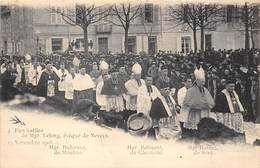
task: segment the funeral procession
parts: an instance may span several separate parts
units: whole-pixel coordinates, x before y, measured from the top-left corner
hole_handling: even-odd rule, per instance
[[[255,134],[250,146],[260,146],[260,94],[259,90],[260,74],[260,4],[249,2],[237,4],[192,3],[186,2],[173,4],[138,3],[104,4],[78,4],[67,6],[58,6],[30,7],[25,5],[5,4],[0,4],[0,77],[1,107],[40,111],[48,115],[56,114],[70,119],[94,124],[98,127],[115,131],[119,131],[137,138],[147,138],[153,141],[166,140],[176,142],[208,142],[241,144],[248,144],[247,140],[251,134]],[[13,121],[26,125],[17,117]],[[1,109],[1,113],[6,112]]]

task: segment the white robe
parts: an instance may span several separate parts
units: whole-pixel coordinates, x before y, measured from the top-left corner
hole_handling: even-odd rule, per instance
[[[183,87],[179,89],[177,95],[178,104],[181,106],[183,105],[183,102],[187,92],[187,88],[185,87]]]
[[[92,89],[96,86],[95,85],[91,77],[87,74],[83,75],[80,74],[76,75],[73,81],[74,90],[79,91],[90,89]]]
[[[3,63],[0,68],[1,68],[1,74],[3,74],[6,70],[6,69],[5,65],[7,64]]]
[[[66,84],[65,89],[65,98],[69,100],[72,100],[73,99],[74,91],[74,87],[73,85],[75,77],[74,79],[73,79],[71,74],[68,74],[65,79],[66,82],[64,83]]]
[[[30,67],[28,72],[29,80],[29,84],[30,82],[33,86],[37,86],[38,83],[42,72],[42,68],[41,66],[37,66],[35,70],[33,65],[32,67]]]
[[[97,84],[96,91],[96,101],[99,106],[101,106],[100,110],[106,110],[107,102],[107,100],[106,95],[102,95],[101,92],[102,89],[104,84],[103,80],[102,80]]]
[[[137,112],[141,112],[144,113],[144,114],[149,116],[151,107],[152,105],[152,101],[158,97],[162,97],[160,91],[155,87],[157,86],[152,85],[151,88],[152,86],[152,91],[150,95],[149,94],[147,88],[147,86],[146,85],[142,85],[139,89],[137,99]]]
[[[126,103],[126,109],[129,110],[136,111],[137,109],[137,97],[139,89],[142,85],[145,85],[145,81],[143,79],[139,80],[141,81],[141,85],[140,87],[135,79],[132,79],[128,80],[125,84],[126,90],[127,88],[127,93],[125,97]]]
[[[63,74],[67,76],[69,73],[65,68],[64,73],[62,73],[61,69],[59,70],[56,71],[58,76],[59,76],[60,80],[58,83],[58,90],[61,91],[65,91],[66,89],[66,79],[65,81],[66,77],[65,77],[62,82],[62,76]]]
[[[16,66],[17,74],[15,82],[15,86],[16,85],[21,82],[22,72],[21,66],[19,65]]]
[[[24,67],[25,77],[25,81],[27,85],[30,81],[29,80],[29,68],[30,70],[33,66],[30,62],[29,64],[25,64]]]

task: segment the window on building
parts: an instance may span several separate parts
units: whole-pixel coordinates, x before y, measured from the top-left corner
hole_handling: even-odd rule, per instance
[[[153,4],[145,4],[145,14],[144,12],[145,16],[143,17],[145,17],[145,21],[148,23],[152,23],[153,21]]]
[[[205,48],[206,50],[210,50],[212,47],[212,35],[210,34],[206,34],[205,37]]]
[[[58,51],[62,50],[62,38],[52,38],[52,51]]]
[[[9,17],[11,14],[11,10],[9,6],[0,6],[1,10],[0,8],[1,14],[0,12],[1,17]]]
[[[21,53],[21,42],[18,42],[16,47],[16,51],[17,53]]]
[[[151,54],[155,54],[157,50],[157,37],[155,36],[149,36],[148,39],[148,53]]]
[[[182,37],[181,40],[181,47],[182,53],[189,53],[191,49],[191,38],[189,37]]]
[[[61,14],[59,13],[62,12],[62,8],[60,7],[55,7],[54,9],[53,7],[50,15],[51,17],[51,24],[63,24],[64,22]]]
[[[134,36],[129,36],[128,39],[128,52],[135,53],[136,53],[136,37]]]
[[[234,6],[232,5],[227,5],[226,12],[226,20],[228,23],[232,22],[233,16]]]
[[[15,45],[15,41],[12,41],[11,45],[12,43],[12,52],[14,55],[15,51],[15,47],[16,49]]]
[[[4,54],[7,54],[8,49],[8,45],[7,41],[4,41]]]
[[[98,49],[99,53],[108,53],[108,38],[106,37],[100,37],[102,38],[98,38]]]
[[[84,47],[85,43],[83,38],[79,38],[75,40],[74,43],[74,48],[77,50],[83,51],[84,49]],[[92,39],[88,39],[89,51],[91,51],[93,47],[93,43]]]

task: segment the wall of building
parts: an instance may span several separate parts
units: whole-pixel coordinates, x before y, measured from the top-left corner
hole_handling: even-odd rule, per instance
[[[6,40],[8,43],[8,53],[11,54],[15,52],[12,45],[20,44],[22,48],[20,52],[22,54],[28,53],[34,55],[36,54],[37,46],[45,53],[52,53],[52,38],[62,38],[62,51],[64,51],[68,48],[69,42],[83,37],[83,31],[80,27],[67,24],[62,20],[57,23],[53,21],[53,16],[48,8],[40,8],[34,9],[26,7],[16,7],[12,7],[12,12],[11,17],[6,20],[1,19],[1,25],[2,31],[0,39],[0,48]],[[136,36],[136,53],[143,51],[148,52],[148,35],[157,36],[157,50],[170,50],[174,52],[181,52],[182,48],[182,38],[186,37],[190,37],[190,49],[194,50],[193,36],[191,31],[188,30],[184,31],[182,27],[178,27],[172,22],[167,22],[168,12],[168,7],[158,8],[156,14],[158,14],[155,24],[143,24],[143,18],[137,18],[131,25],[129,31],[129,36]],[[228,24],[224,24],[218,25],[217,29],[213,31],[206,31],[205,34],[211,34],[212,42],[212,47],[216,49],[231,49],[244,48],[244,35],[242,25]],[[95,30],[97,25],[91,25],[88,30],[89,40],[93,40],[93,52],[98,53],[99,46],[98,45],[98,38],[106,37],[108,40],[108,50],[114,53],[124,51],[124,28],[112,25],[111,32],[103,33],[99,33]],[[255,45],[258,49],[260,46],[259,29],[255,36]],[[197,41],[198,51],[200,48],[200,30],[197,33]],[[106,22],[101,22],[97,24],[103,24]],[[37,38],[39,43],[37,45]]]

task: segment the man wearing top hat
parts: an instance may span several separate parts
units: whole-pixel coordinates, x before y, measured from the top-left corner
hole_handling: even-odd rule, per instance
[[[244,108],[235,90],[235,80],[229,78],[226,83],[225,88],[217,95],[216,100],[216,105],[213,111],[215,111],[219,122],[221,122],[225,125],[233,129],[238,132],[243,132],[243,118],[242,113],[244,112]]]

